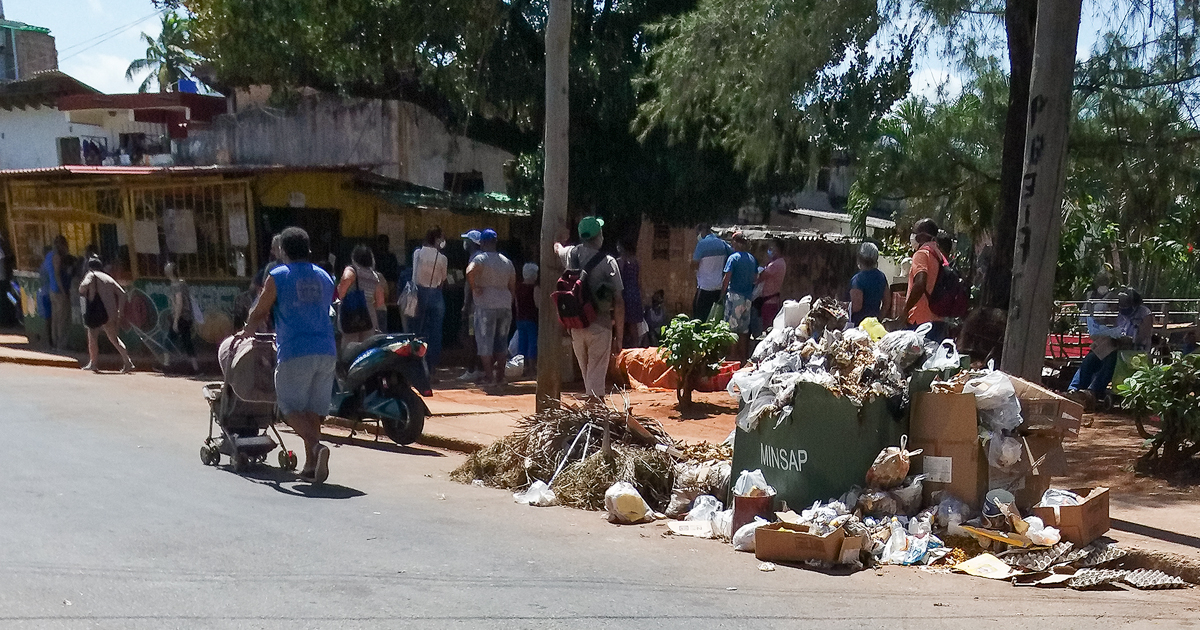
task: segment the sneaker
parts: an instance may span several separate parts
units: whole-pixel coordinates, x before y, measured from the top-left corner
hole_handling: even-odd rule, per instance
[[[329,473],[328,462],[330,450],[327,446],[319,445],[317,455],[317,460],[313,476],[314,483],[323,483],[327,480]]]
[[[482,371],[468,371],[457,378],[458,381],[463,382],[468,382],[473,383],[478,381],[484,374]]]

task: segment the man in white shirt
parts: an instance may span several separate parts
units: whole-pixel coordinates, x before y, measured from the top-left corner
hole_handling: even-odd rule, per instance
[[[715,235],[708,224],[697,225],[697,243],[693,255],[692,266],[696,270],[697,288],[693,304],[693,318],[702,320],[708,318],[710,311],[720,298],[722,294],[725,264],[733,249],[729,244]]]

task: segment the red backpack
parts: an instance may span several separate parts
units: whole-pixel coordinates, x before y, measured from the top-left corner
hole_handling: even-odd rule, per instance
[[[582,269],[566,269],[557,281],[556,290],[552,295],[559,321],[566,330],[588,328],[596,318],[596,310],[593,297],[587,282],[587,274],[606,257],[602,252],[597,252]]]

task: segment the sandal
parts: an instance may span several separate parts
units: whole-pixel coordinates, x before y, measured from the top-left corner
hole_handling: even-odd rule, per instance
[[[315,483],[323,483],[327,480],[329,473],[328,462],[330,450],[327,446],[321,445],[318,448],[316,465],[313,478]]]

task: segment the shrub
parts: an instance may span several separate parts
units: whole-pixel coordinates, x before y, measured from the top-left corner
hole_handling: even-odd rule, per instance
[[[1200,355],[1173,353],[1162,363],[1143,363],[1116,389],[1124,398],[1121,406],[1137,414],[1139,431],[1148,439],[1150,450],[1139,459],[1139,468],[1153,472],[1170,472],[1178,469],[1200,451]],[[1142,419],[1147,416],[1159,416],[1161,429],[1153,435],[1146,431]]]
[[[737,335],[729,330],[728,324],[722,321],[713,323],[694,319],[682,314],[675,317],[664,330],[659,352],[668,365],[673,368],[678,377],[677,400],[682,405],[689,405],[696,379],[716,373],[730,346],[737,341]]]

